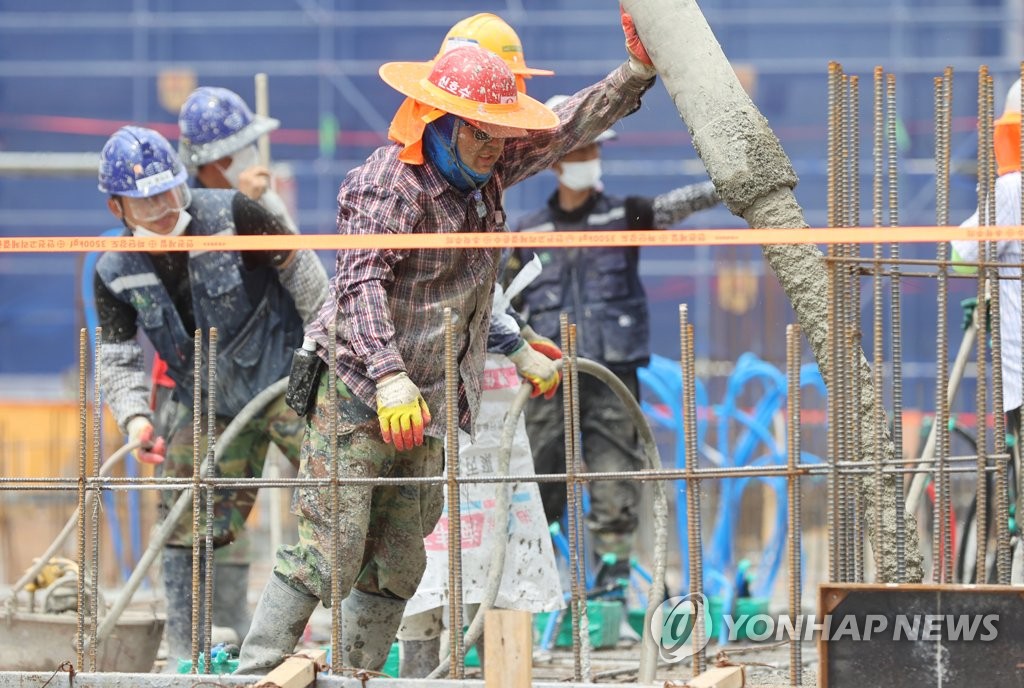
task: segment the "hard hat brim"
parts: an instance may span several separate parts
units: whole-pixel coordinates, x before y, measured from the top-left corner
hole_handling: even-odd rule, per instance
[[[262,136],[281,127],[278,119],[258,115],[254,115],[253,120],[245,127],[230,136],[203,144],[192,144],[183,139],[179,140],[179,155],[190,172],[194,172],[200,165],[207,164],[231,155],[244,147],[253,143]]]
[[[994,125],[1017,125],[1021,124],[1021,113],[1017,112],[1004,112],[999,118],[994,121]]]
[[[529,131],[553,129],[560,124],[557,115],[539,101],[521,92],[517,92],[517,104],[491,105],[480,103],[448,93],[437,87],[429,89],[425,86],[434,86],[426,80],[434,66],[432,62],[390,62],[380,66],[379,75],[388,85],[403,95],[447,113],[469,120],[491,135],[506,138],[525,136]]]

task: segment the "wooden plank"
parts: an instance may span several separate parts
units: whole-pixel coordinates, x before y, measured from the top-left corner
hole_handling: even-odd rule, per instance
[[[485,618],[485,653],[484,672],[485,688],[530,688],[532,681],[532,649],[533,641],[532,614],[524,611],[495,609],[487,611]]]
[[[731,666],[729,667],[714,667],[709,669],[685,683],[686,688],[743,688],[745,684],[745,674],[742,666]]]
[[[261,681],[253,684],[253,688],[307,688],[315,683],[318,670],[326,664],[326,651],[318,649],[306,649],[298,652],[288,658]]]

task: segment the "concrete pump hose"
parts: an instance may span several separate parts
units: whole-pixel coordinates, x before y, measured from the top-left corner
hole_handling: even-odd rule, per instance
[[[587,359],[577,358],[577,370],[603,381],[622,401],[639,433],[647,465],[650,470],[660,470],[661,463],[655,439],[641,407],[637,400],[617,376],[601,364]],[[663,482],[654,480],[654,563],[645,619],[647,624],[663,601],[667,546],[668,504]],[[493,607],[501,582],[505,561],[509,519],[496,519],[498,529],[494,534],[495,541],[484,598],[465,636],[464,647],[471,647],[476,644],[482,633],[485,612]],[[523,384],[511,405],[503,427],[498,462],[498,475],[508,475],[513,440],[517,423],[530,396],[530,385]],[[653,681],[657,658],[657,647],[651,634],[643,634],[639,681],[646,682]],[[513,483],[499,483],[495,513],[509,512]],[[450,667],[450,653],[427,678],[434,679],[446,676]],[[555,362],[561,368],[562,364],[560,360]]]
[[[97,629],[97,642],[101,642],[109,636],[153,562],[169,538],[181,517],[191,505],[192,488],[188,487],[184,489],[154,533],[148,546],[119,595]],[[230,445],[244,426],[248,423],[269,404],[285,393],[289,380],[285,377],[270,385],[254,397],[233,419],[217,439],[214,456],[214,463],[218,460],[224,448]],[[199,473],[205,474],[208,462],[204,457]]]
[[[69,536],[74,532],[77,523],[79,512],[77,507],[62,530],[46,550],[12,587],[9,602],[13,603],[18,593],[39,574],[49,561],[64,544]],[[131,442],[122,446],[109,457],[101,466],[98,473],[100,477],[108,476],[115,466],[122,461],[125,456],[139,447],[140,442]],[[86,500],[86,511],[91,508],[94,497],[93,492],[88,492]]]

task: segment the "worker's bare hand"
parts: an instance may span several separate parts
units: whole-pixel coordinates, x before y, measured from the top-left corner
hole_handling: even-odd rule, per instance
[[[270,173],[267,167],[260,165],[256,165],[241,172],[239,176],[238,189],[239,191],[253,200],[258,201],[268,189],[270,184]]]

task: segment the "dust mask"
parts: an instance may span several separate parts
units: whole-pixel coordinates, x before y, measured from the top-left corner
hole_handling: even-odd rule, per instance
[[[598,187],[600,183],[602,171],[600,157],[592,160],[577,162],[560,162],[561,171],[558,175],[559,182],[572,190],[581,191]]]
[[[241,149],[233,154],[231,163],[225,168],[221,168],[224,176],[233,188],[239,188],[239,181],[241,173],[250,168],[260,164],[259,152],[255,145],[250,145]]]
[[[177,221],[171,231],[165,234],[158,233],[141,226],[132,226],[131,229],[134,236],[142,238],[161,238],[176,237],[182,235],[191,221],[192,217],[186,210],[182,209],[179,213]]]

